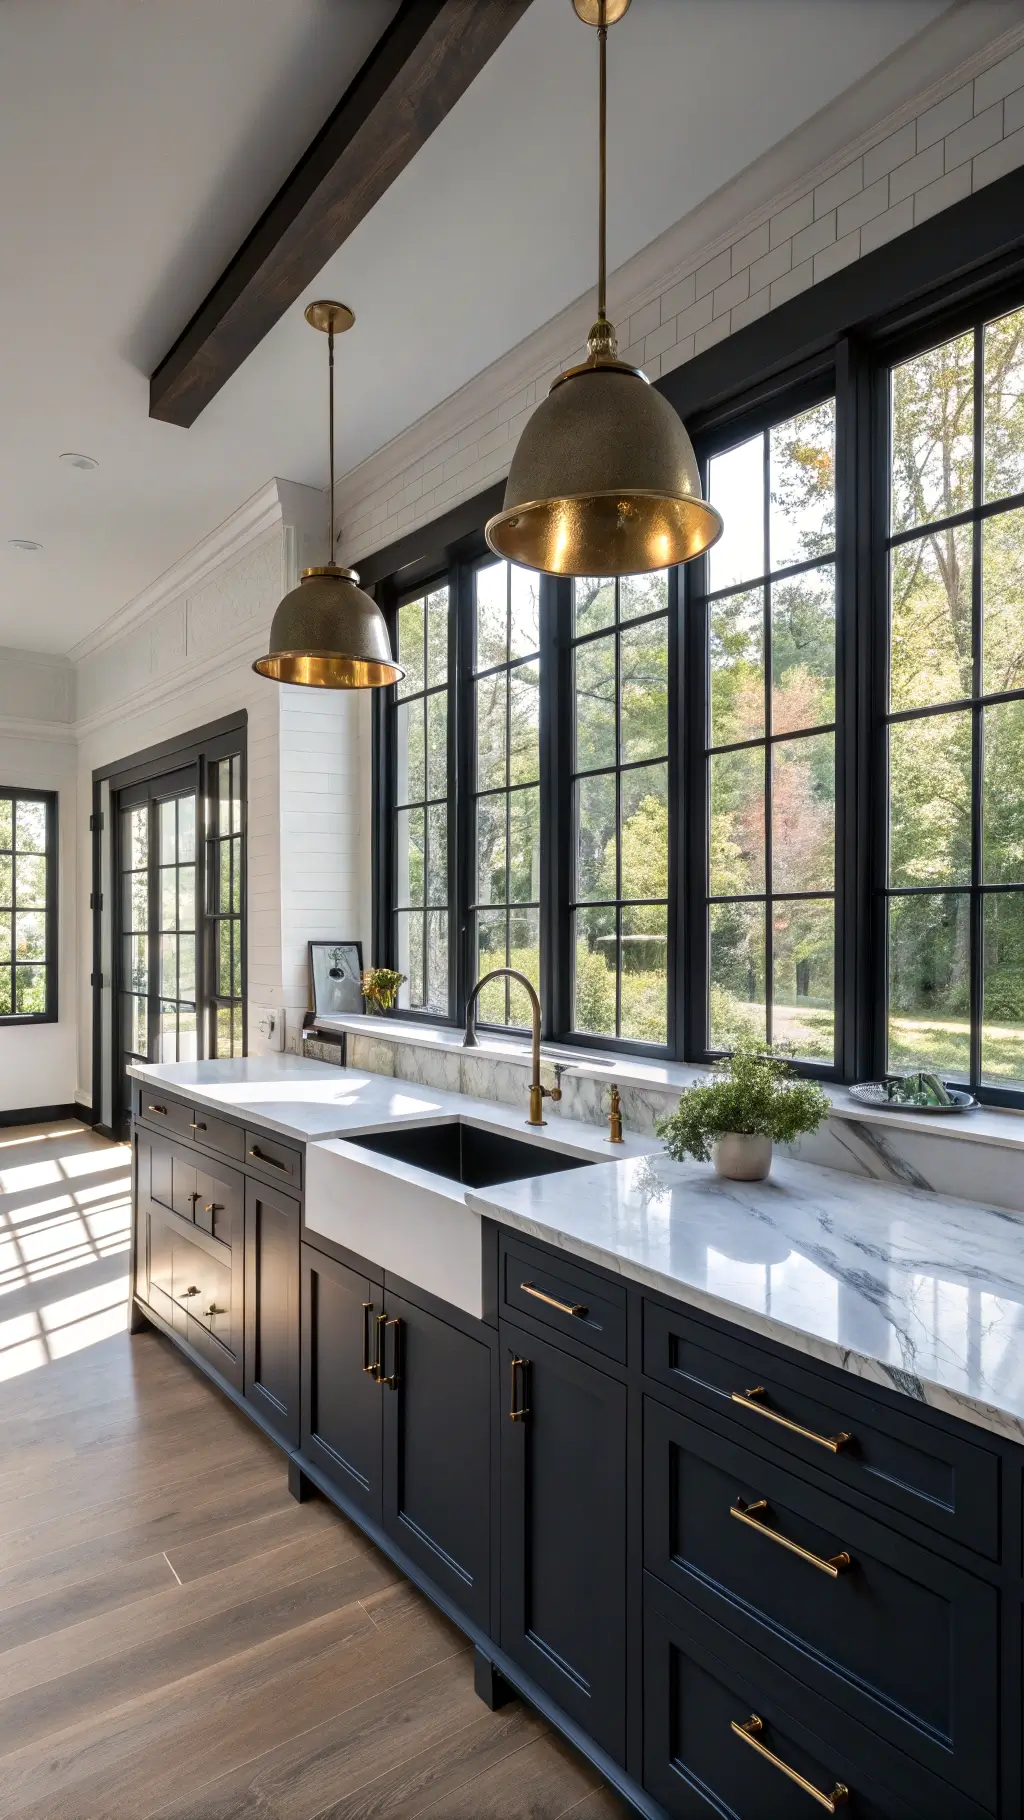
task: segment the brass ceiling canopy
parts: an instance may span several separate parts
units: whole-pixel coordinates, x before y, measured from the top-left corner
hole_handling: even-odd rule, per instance
[[[615,331],[606,314],[606,203],[607,29],[627,12],[630,0],[571,0],[580,20],[598,28],[600,83],[598,316],[589,334],[587,359],[558,376],[521,436],[510,467],[503,510],[486,524],[486,540],[495,553],[521,566],[561,576],[634,574],[663,568],[698,557],[722,535],[721,515],[702,497],[698,467],[688,435],[676,412],[640,371],[619,359]]]
[[[269,653],[252,664],[255,672],[277,682],[332,689],[378,688],[402,679],[404,672],[393,660],[386,624],[378,606],[358,585],[359,575],[334,563],[335,531],[334,464],[334,336],[353,327],[354,313],[344,304],[324,300],[311,303],[304,313],[310,326],[329,335],[330,559],[324,566],[303,570],[299,585],[285,596],[275,612],[271,628]]]

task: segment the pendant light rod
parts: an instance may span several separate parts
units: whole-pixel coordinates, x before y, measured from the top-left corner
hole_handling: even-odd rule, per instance
[[[607,260],[606,237],[607,203],[607,37],[606,0],[600,0],[600,23],[598,29],[599,61],[599,269],[598,282],[598,321],[606,321],[606,268]]]
[[[328,560],[333,563],[335,556],[335,372],[334,349],[334,328],[333,321],[328,331],[329,399],[329,516],[330,524]]]

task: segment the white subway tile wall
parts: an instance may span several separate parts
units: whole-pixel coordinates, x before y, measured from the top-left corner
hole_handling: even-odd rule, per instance
[[[806,289],[1024,163],[1024,50],[1014,50],[969,82],[958,81],[949,94],[744,232],[733,244],[701,255],[690,273],[673,272],[661,296],[639,300],[619,324],[624,354],[656,379]],[[433,451],[395,473],[385,486],[361,485],[359,470],[342,481],[345,554],[356,561],[504,477],[520,432],[562,365],[583,352],[567,348],[558,369],[549,369]],[[397,439],[394,456],[400,464],[402,438]]]

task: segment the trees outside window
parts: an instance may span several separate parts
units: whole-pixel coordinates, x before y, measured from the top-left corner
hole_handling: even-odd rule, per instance
[[[56,949],[56,796],[52,793],[0,789],[0,1021],[43,1021],[56,1017],[57,956]]]
[[[891,1068],[928,1067],[962,1083],[1003,1086],[1024,1082],[1024,500],[1024,310],[979,325],[893,367],[890,377],[889,602],[888,663],[887,1052]]]
[[[442,585],[399,607],[397,618],[397,660],[407,674],[396,687],[395,725],[396,771],[393,838],[395,861],[394,940],[397,969],[406,976],[399,998],[399,1006],[447,1016],[449,1008],[449,778],[448,755],[449,685],[449,588]]]

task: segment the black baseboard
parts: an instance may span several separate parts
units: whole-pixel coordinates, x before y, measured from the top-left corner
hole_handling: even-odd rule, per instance
[[[74,1119],[86,1125],[93,1125],[96,1121],[92,1109],[73,1103],[58,1104],[0,1111],[0,1128],[45,1123],[59,1122],[69,1119]]]

